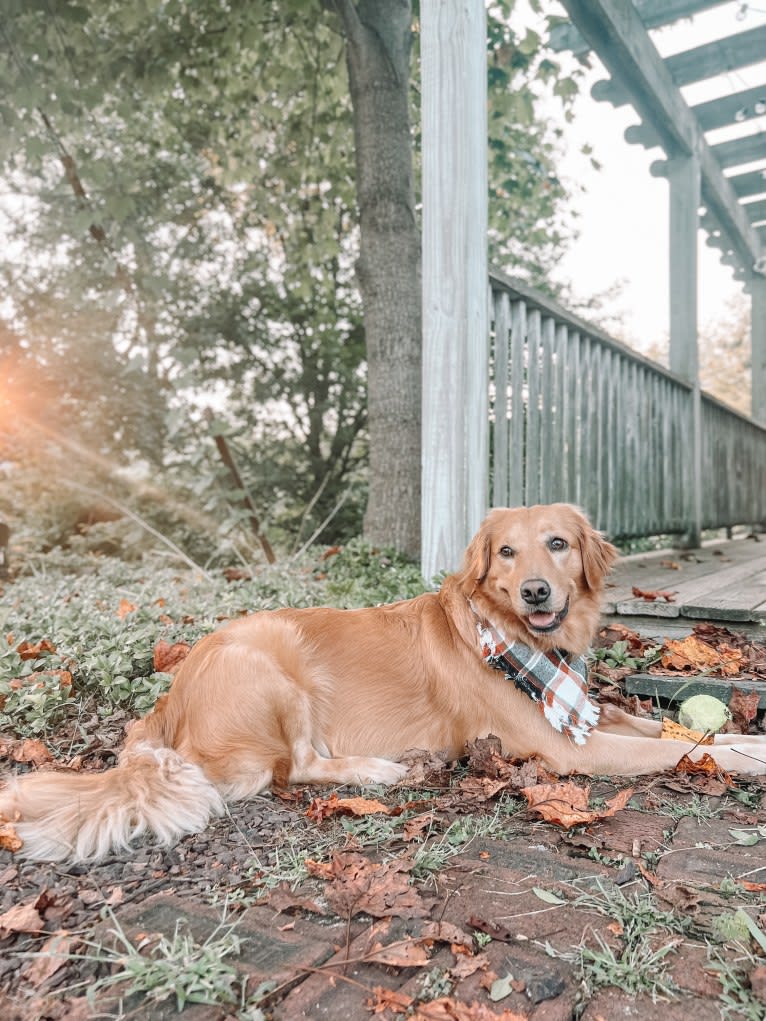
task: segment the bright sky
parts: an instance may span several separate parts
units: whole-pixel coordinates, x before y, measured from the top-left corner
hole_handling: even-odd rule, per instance
[[[560,169],[564,178],[584,184],[585,192],[578,198],[580,237],[561,263],[561,276],[572,281],[575,292],[584,297],[603,291],[618,280],[626,281],[621,296],[610,309],[622,313],[627,338],[641,349],[667,335],[669,316],[668,283],[668,183],[649,174],[650,163],[665,156],[660,149],[647,150],[624,140],[625,127],[640,121],[632,106],[615,109],[611,104],[591,99],[590,84],[607,76],[597,59],[576,104],[574,123],[566,127],[568,151]],[[751,4],[733,1],[652,33],[652,39],[663,57],[766,23],[766,0]],[[705,245],[706,235],[700,231],[699,324],[722,317],[727,300],[742,293],[742,286],[733,279],[731,269],[720,264],[718,251]],[[762,63],[681,89],[690,105],[766,83],[766,61]],[[715,143],[766,129],[765,115],[708,134],[708,141]],[[588,142],[604,169],[596,172],[578,150]],[[744,172],[749,166],[726,172]]]

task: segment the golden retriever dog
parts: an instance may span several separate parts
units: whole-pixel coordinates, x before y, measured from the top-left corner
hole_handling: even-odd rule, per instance
[[[672,769],[685,753],[697,758],[704,752],[689,741],[659,740],[660,726],[606,706],[601,715],[589,698],[581,660],[597,627],[605,577],[617,554],[575,507],[558,504],[491,511],[468,547],[461,570],[447,578],[439,591],[389,605],[360,609],[308,608],[258,612],[230,623],[197,643],[152,712],[132,727],[117,766],[99,775],[45,770],[13,780],[0,795],[0,816],[12,823],[24,844],[21,854],[38,859],[96,860],[147,832],[165,846],[205,827],[212,815],[223,813],[225,801],[247,798],[276,784],[390,784],[401,780],[407,770],[397,761],[412,748],[445,752],[453,759],[463,754],[466,742],[491,733],[500,737],[505,754],[522,758],[536,755],[553,772],[627,776]],[[718,737],[712,752],[721,769],[750,773],[766,772],[766,737]]]

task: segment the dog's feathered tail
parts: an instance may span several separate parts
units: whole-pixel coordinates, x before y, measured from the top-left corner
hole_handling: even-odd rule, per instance
[[[224,802],[216,787],[208,780],[200,766],[183,759],[176,751],[147,740],[129,742],[116,767],[98,775],[73,772],[42,772],[12,779],[0,793],[0,819],[9,822],[23,843],[19,855],[38,860],[94,861],[103,858],[113,849],[129,849],[132,840],[150,832],[161,845],[172,845],[185,834],[202,830],[213,815],[220,815],[224,810]]]

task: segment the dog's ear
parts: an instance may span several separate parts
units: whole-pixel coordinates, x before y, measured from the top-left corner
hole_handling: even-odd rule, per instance
[[[491,537],[488,529],[483,524],[467,547],[459,574],[460,583],[468,594],[484,581],[489,570],[491,549]]]
[[[582,513],[578,512],[580,519],[579,526],[581,554],[585,579],[588,589],[600,589],[602,584],[612,565],[619,555],[619,551],[596,530]]]

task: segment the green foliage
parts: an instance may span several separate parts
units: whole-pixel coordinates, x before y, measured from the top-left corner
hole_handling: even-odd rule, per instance
[[[254,569],[251,576],[228,583],[222,574],[205,574],[171,564],[157,549],[134,561],[57,550],[27,558],[24,571],[0,597],[0,730],[16,736],[51,736],[64,719],[75,719],[92,702],[104,718],[119,710],[135,714],[147,713],[170,683],[170,676],[154,670],[153,652],[158,641],[192,643],[225,620],[260,609],[322,605],[363,606],[409,597],[424,590],[418,567],[393,552],[376,550],[356,539],[338,552],[305,554],[296,559]],[[46,642],[36,658],[22,658],[18,650],[22,643],[34,646]]]
[[[419,567],[391,549],[377,549],[360,539],[353,539],[334,555],[327,558],[327,592],[334,604],[346,607],[362,606],[399,600],[416,596],[425,590]]]
[[[651,648],[642,656],[629,655],[630,645],[627,641],[619,640],[609,646],[593,650],[593,655],[595,659],[602,662],[610,668],[627,667],[633,670],[646,668],[659,659],[662,651],[661,646]]]
[[[122,996],[143,995],[148,1002],[161,1003],[174,998],[176,1009],[179,1013],[189,1004],[221,1005],[243,1003],[245,979],[226,958],[240,956],[243,941],[236,933],[234,924],[227,924],[224,918],[203,943],[199,943],[188,933],[183,932],[184,920],[179,919],[172,937],[161,936],[155,943],[150,936],[134,943],[123,930],[111,911],[113,946],[92,944],[89,952],[81,957],[111,966],[111,971],[88,986],[88,1000],[93,1006],[99,994],[106,990],[116,990]]]

